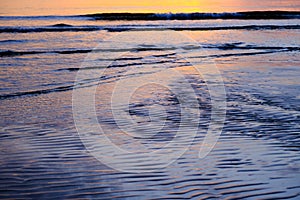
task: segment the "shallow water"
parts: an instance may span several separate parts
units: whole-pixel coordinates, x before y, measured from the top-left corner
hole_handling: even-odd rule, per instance
[[[262,28],[251,30],[245,29],[235,30],[177,31],[174,37],[178,34],[198,42],[197,44],[175,39],[165,44],[161,38],[153,38],[153,31],[132,31],[149,37],[149,41],[141,41],[137,38],[120,44],[118,50],[122,55],[116,60],[109,59],[110,50],[105,49],[107,39],[115,37],[121,33],[104,30],[96,31],[83,31],[53,32],[45,31],[20,33],[6,32],[0,33],[1,51],[0,105],[1,113],[0,160],[1,164],[0,171],[1,197],[15,199],[41,198],[45,199],[62,198],[80,199],[85,198],[108,199],[114,198],[127,199],[182,199],[186,198],[203,199],[209,198],[216,199],[299,199],[300,190],[299,173],[300,168],[299,149],[300,118],[299,45],[300,38],[299,29],[276,29],[272,30]],[[96,87],[95,106],[98,122],[111,140],[120,147],[132,151],[156,150],[174,140],[181,118],[179,99],[169,88],[175,88],[180,93],[188,95],[182,79],[166,75],[165,70],[173,70],[183,75],[184,80],[191,84],[199,104],[196,108],[190,102],[189,121],[195,120],[196,111],[200,111],[198,130],[195,138],[183,156],[168,166],[148,173],[129,173],[115,170],[104,165],[88,152],[75,129],[72,106],[72,91],[87,91]],[[223,78],[226,94],[227,106],[225,123],[219,140],[209,155],[202,159],[198,158],[199,149],[208,128],[212,112],[211,99],[206,82],[197,72],[190,62],[205,67],[209,61],[214,61]],[[121,131],[113,116],[111,105],[112,92],[120,80],[136,81],[148,79],[154,77],[167,83],[169,87],[164,87],[157,84],[144,85],[135,92],[130,101],[128,111],[121,106],[114,109],[128,113],[139,126],[146,127],[153,122],[151,128],[159,128],[160,122],[165,122],[162,129],[149,138],[145,138],[151,131],[143,129],[141,137],[134,137]],[[299,24],[299,20],[231,20],[225,21],[215,20],[205,21],[170,22],[150,21],[133,22],[137,28],[152,27],[194,27],[268,25],[282,26]],[[113,27],[131,26],[130,22],[88,21],[78,19],[60,22],[78,26],[98,26]],[[14,28],[17,24],[31,27],[54,25],[52,20],[15,20],[9,21]],[[74,85],[76,75],[81,67],[86,67],[83,71],[95,79],[86,79],[81,85]],[[94,47],[103,55],[107,52],[107,57],[87,60],[90,65],[84,66],[83,61]],[[142,158],[128,157],[127,163],[142,163]],[[127,96],[126,84],[123,91],[116,95],[121,99]],[[190,141],[183,140],[177,144],[178,148],[186,146]],[[1,21],[1,26],[8,26],[6,19]],[[164,34],[163,30],[153,30],[158,34]],[[94,74],[101,71],[101,78]]]

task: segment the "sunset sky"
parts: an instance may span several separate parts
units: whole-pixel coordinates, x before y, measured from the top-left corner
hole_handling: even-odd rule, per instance
[[[128,1],[120,0],[43,0],[0,0],[0,15],[60,15],[81,14],[105,12],[233,12],[238,11],[261,10],[300,10],[300,1],[296,0],[220,0],[126,0]]]

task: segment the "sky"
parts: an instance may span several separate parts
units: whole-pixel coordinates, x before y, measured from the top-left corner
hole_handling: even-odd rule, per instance
[[[168,12],[231,12],[257,10],[300,10],[300,0],[0,0],[0,15],[62,15],[85,14],[107,12],[161,12],[159,13]]]

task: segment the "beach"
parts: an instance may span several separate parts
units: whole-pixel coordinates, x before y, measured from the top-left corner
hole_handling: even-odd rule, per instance
[[[300,56],[300,12],[280,13],[270,15],[251,13],[180,15],[165,14],[127,15],[126,21],[117,14],[104,15],[99,14],[56,16],[0,16],[1,72],[0,107],[1,111],[0,160],[0,198],[11,199],[226,199],[300,199],[300,124]],[[211,144],[203,142],[210,129],[210,124],[218,114],[214,114],[214,87],[216,83],[221,91],[222,111],[215,137]],[[182,154],[165,165],[139,155],[163,149],[163,160],[168,160],[177,149],[182,149]],[[111,151],[109,144],[97,139],[102,133],[117,147],[133,153],[116,156]],[[199,149],[206,145],[213,148],[203,158],[199,158]],[[169,152],[166,146],[173,140],[175,145]],[[94,131],[94,126],[101,127],[101,133]]]

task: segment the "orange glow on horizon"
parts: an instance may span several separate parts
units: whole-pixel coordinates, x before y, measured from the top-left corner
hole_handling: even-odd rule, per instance
[[[160,0],[126,0],[128,1],[120,0],[72,0],[74,1],[66,0],[2,0],[0,3],[0,15],[61,15],[84,14],[94,13],[113,12],[161,12],[159,13],[168,12],[231,12],[255,10],[299,10],[300,6],[300,2],[296,0],[284,0],[279,2],[270,0],[263,0],[265,1],[257,0],[250,1],[238,0]]]

